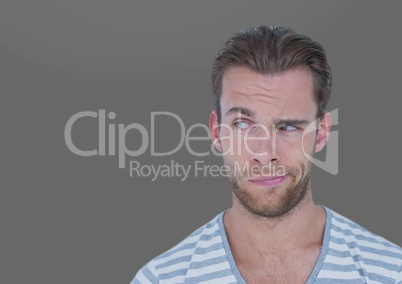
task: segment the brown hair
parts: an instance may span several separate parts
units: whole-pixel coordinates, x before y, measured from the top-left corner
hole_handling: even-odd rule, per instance
[[[225,72],[230,68],[236,66],[242,66],[247,67],[254,71],[264,74],[271,74],[286,71],[298,67],[306,67],[312,72],[314,80],[315,97],[318,107],[317,117],[322,117],[330,97],[332,82],[331,70],[327,62],[325,51],[322,45],[312,40],[308,36],[296,34],[292,29],[279,26],[262,26],[255,28],[249,28],[232,35],[220,49],[217,54],[213,64],[211,77],[213,94],[215,101],[215,108],[218,114],[218,124],[221,119],[220,100],[222,88],[222,79]]]

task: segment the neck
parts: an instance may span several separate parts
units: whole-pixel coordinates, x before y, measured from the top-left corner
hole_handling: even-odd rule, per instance
[[[285,216],[274,218],[268,218],[255,215],[246,210],[234,196],[233,206],[224,214],[224,222],[230,246],[234,255],[240,256],[244,260],[255,258],[255,253],[262,257],[272,255],[273,252],[289,252],[298,248],[304,248],[313,245],[321,245],[324,233],[325,223],[325,210],[314,204],[310,188],[306,193],[306,197]]]

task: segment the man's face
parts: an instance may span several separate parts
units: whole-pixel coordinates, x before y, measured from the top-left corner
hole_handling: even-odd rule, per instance
[[[217,127],[216,111],[212,113],[210,122],[212,137],[217,139],[216,147],[223,152],[224,163],[230,168],[229,179],[236,197],[247,210],[254,214],[266,217],[278,217],[287,213],[298,204],[306,196],[306,192],[310,186],[310,178],[311,164],[304,154],[302,147],[306,153],[311,154],[315,151],[319,151],[324,147],[326,140],[325,133],[315,132],[303,136],[303,131],[308,125],[316,120],[317,105],[314,99],[314,86],[312,73],[307,68],[299,68],[272,75],[262,75],[244,67],[235,67],[230,69],[224,74],[222,84],[221,109],[221,128]]]

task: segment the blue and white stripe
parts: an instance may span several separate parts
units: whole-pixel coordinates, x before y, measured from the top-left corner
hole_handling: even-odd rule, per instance
[[[325,207],[327,214],[326,225],[321,253],[307,283],[393,283],[402,284],[402,249],[383,238],[372,233],[348,219]],[[165,284],[176,283],[207,283],[211,284],[238,283],[246,283],[237,268],[230,249],[223,223],[223,212],[208,223],[194,232],[176,246],[152,260],[140,270],[130,284],[161,283]]]

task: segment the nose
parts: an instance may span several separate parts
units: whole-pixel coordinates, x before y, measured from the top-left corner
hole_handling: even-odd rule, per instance
[[[275,136],[270,136],[269,133],[261,133],[261,131],[258,135],[249,138],[249,141],[246,141],[246,148],[248,152],[249,152],[250,158],[252,162],[260,165],[267,165],[271,163],[276,163],[279,159],[277,152],[276,145],[276,141],[272,138]],[[247,145],[250,147],[247,149]]]

